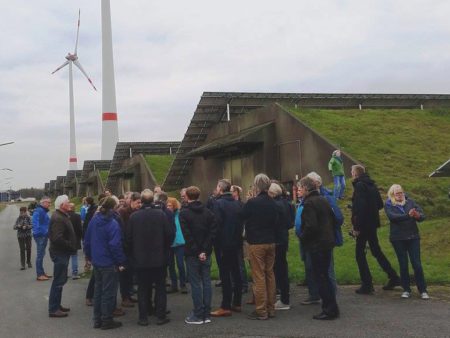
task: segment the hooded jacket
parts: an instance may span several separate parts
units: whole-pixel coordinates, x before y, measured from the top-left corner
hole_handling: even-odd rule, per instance
[[[173,227],[168,220],[166,214],[160,209],[149,207],[134,212],[130,217],[125,236],[127,250],[129,250],[133,267],[137,269],[144,269],[160,267],[167,265],[168,261],[170,247],[175,236],[175,232]]]
[[[281,196],[277,196],[274,200],[278,207],[279,211],[279,215],[278,220],[279,224],[276,235],[276,244],[288,246],[289,238],[289,229],[293,228],[294,222],[295,214],[292,213],[292,209],[290,203],[286,199]]]
[[[329,171],[331,171],[332,176],[344,176],[344,169],[343,162],[342,158],[335,155],[333,155],[329,162],[328,167]]]
[[[404,206],[398,205],[393,205],[390,199],[387,199],[385,206],[385,212],[390,222],[390,241],[416,239],[420,238],[417,222],[422,222],[425,218],[425,216],[422,209],[416,202],[411,199],[407,198]],[[420,215],[419,221],[409,215],[409,211],[412,209],[416,209]]]
[[[105,214],[99,212],[95,214],[89,223],[84,239],[84,251],[87,258],[93,263],[94,267],[106,267],[117,266],[125,264],[126,258],[123,251],[122,240],[122,233],[120,225],[114,217],[112,211]]]
[[[201,253],[205,252],[208,256],[211,254],[213,241],[216,235],[217,229],[217,225],[215,219],[214,214],[199,201],[195,201],[188,203],[185,207],[180,210],[179,216],[181,227],[185,241],[185,256],[192,256],[196,257]]]
[[[33,227],[32,229],[34,238],[35,237],[47,237],[50,220],[50,218],[48,215],[49,210],[41,205],[38,205],[34,210],[32,216],[32,220]]]
[[[383,202],[375,182],[371,179],[367,173],[363,173],[352,182],[354,189],[352,200],[352,225],[356,231],[363,231],[373,229],[375,229],[380,226],[379,210],[383,208]]]
[[[241,203],[233,198],[232,194],[227,192],[217,197],[213,206],[213,210],[217,225],[218,230],[217,233],[216,241],[220,243],[220,247],[224,249],[231,249],[229,250],[237,249],[242,247],[242,239],[243,225],[239,215],[242,208]]]

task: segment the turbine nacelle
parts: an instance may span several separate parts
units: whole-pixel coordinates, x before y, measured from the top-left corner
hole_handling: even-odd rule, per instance
[[[72,54],[69,52],[65,58],[70,61],[75,61],[79,58],[78,57],[76,53]]]

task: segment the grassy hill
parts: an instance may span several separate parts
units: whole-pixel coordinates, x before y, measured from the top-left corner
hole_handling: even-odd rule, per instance
[[[162,184],[166,175],[167,175],[169,169],[173,161],[174,157],[173,155],[145,155],[145,159],[157,182],[160,184]]]
[[[447,196],[450,185],[450,178],[428,178],[429,174],[450,157],[450,111],[376,109],[378,110],[310,110],[287,108],[291,113],[366,166],[371,176],[377,183],[385,199],[385,193],[393,183],[401,184],[410,197],[416,200],[424,209],[428,219],[420,225],[422,258],[426,278],[429,283],[450,283],[450,254],[448,250],[450,243],[450,201]],[[345,246],[335,249],[335,261],[337,277],[340,283],[359,283],[358,271],[354,257],[355,242],[347,235]],[[398,271],[397,259],[388,238],[389,234],[388,222],[382,211],[382,227],[379,232],[380,241],[385,253]],[[303,278],[303,265],[294,263],[299,261],[298,254],[298,242],[295,236],[291,236],[291,247],[289,258],[292,278]],[[381,283],[387,278],[368,252],[369,261],[375,282]],[[349,212],[345,207],[351,195],[351,180],[347,179],[347,199],[340,204],[346,216],[346,230],[350,229]]]

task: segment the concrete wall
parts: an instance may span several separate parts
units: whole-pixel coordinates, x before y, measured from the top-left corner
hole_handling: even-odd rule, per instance
[[[274,104],[237,117],[230,121],[215,125],[211,130],[205,143],[206,144],[214,140],[264,123],[273,122],[273,124],[254,135],[264,144],[249,154],[226,157],[194,158],[192,167],[185,180],[185,186],[196,185],[203,191],[201,199],[205,200],[210,193],[215,188],[218,178],[231,178],[233,183],[241,186],[246,194],[253,182],[254,176],[262,171],[270,177],[279,180],[289,188],[299,179],[311,171],[315,171],[322,177],[325,184],[331,182],[332,178],[328,170],[328,163],[335,148],[331,143],[304,124],[300,120],[278,105]],[[342,151],[347,176],[350,176],[351,165],[357,162]]]

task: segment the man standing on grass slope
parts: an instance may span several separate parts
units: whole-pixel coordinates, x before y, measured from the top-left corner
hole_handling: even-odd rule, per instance
[[[340,150],[335,150],[333,153],[328,165],[328,168],[332,175],[333,176],[334,186],[333,194],[336,199],[343,199],[344,195],[345,185],[345,181],[343,161]]]
[[[51,287],[49,297],[49,317],[57,317],[55,318],[67,317],[67,313],[71,310],[62,306],[61,303],[63,287],[67,281],[67,273],[70,256],[76,253],[76,236],[69,216],[70,206],[69,200],[67,195],[61,195],[56,198],[55,203],[55,211],[50,219],[49,232],[50,247],[49,250],[50,256],[54,264],[54,278]]]
[[[372,254],[376,259],[381,267],[388,276],[389,280],[387,284],[382,288],[385,290],[391,290],[396,286],[400,285],[400,280],[397,273],[392,267],[390,263],[381,250],[378,240],[377,233],[377,229],[380,225],[379,210],[383,208],[383,202],[377,187],[374,181],[369,176],[362,165],[353,165],[351,171],[353,182],[352,182],[354,189],[352,200],[352,217],[353,233],[356,237],[356,248],[355,253],[361,280],[361,287],[354,291],[359,294],[372,294],[374,290],[370,270],[367,261],[365,249],[367,241]]]
[[[44,281],[48,280],[52,276],[47,275],[44,271],[43,265],[43,261],[48,241],[48,230],[50,219],[48,215],[49,207],[51,202],[50,198],[44,196],[40,201],[40,203],[33,212],[32,217],[32,226],[33,237],[36,243],[36,265],[37,281]]]

